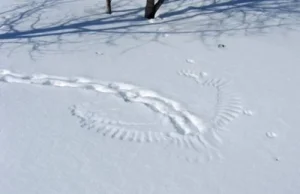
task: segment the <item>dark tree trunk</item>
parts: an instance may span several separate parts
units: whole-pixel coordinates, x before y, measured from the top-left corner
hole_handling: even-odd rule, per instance
[[[164,2],[164,0],[158,0],[158,1],[155,5],[155,0],[147,0],[145,10],[145,18],[149,19],[153,19],[154,18],[156,13],[160,7]]]
[[[155,0],[148,0],[146,1],[145,14],[145,18],[152,19],[150,18],[154,18],[154,16],[152,17],[153,12],[155,4]]]
[[[106,0],[106,13],[111,14],[112,12],[111,4],[111,0]]]

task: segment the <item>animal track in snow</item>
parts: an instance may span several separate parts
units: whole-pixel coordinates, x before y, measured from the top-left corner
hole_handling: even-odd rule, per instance
[[[196,63],[194,59],[186,59],[186,62],[190,64],[195,64]]]
[[[249,110],[245,110],[243,111],[244,115],[251,116],[254,114],[253,111]]]
[[[276,138],[277,136],[278,135],[274,132],[267,132],[266,135],[268,138]]]
[[[70,107],[71,114],[79,119],[82,127],[95,130],[104,136],[108,136],[115,139],[137,142],[170,142],[181,147],[190,148],[198,150],[204,147],[210,149],[215,149],[207,137],[212,137],[217,140],[221,139],[217,136],[218,129],[223,129],[224,126],[239,116],[242,112],[242,107],[239,98],[231,94],[226,88],[228,83],[221,79],[204,79],[203,73],[198,73],[190,70],[182,71],[178,71],[179,75],[184,76],[193,80],[203,87],[211,87],[216,89],[217,93],[217,100],[215,105],[214,114],[209,123],[204,122],[203,119],[183,106],[179,103],[163,96],[154,91],[146,89],[133,85],[124,83],[99,81],[89,79],[81,77],[70,78],[40,74],[27,75],[15,73],[5,69],[0,71],[0,81],[7,83],[15,83],[36,85],[85,89],[116,96],[127,102],[141,104],[158,114],[168,119],[174,130],[170,132],[146,130],[139,130],[139,127],[147,126],[147,123],[126,122],[100,116],[94,111],[89,110],[81,106],[76,106]]]
[[[212,130],[215,130],[224,129],[225,126],[242,114],[243,110],[242,104],[241,103],[241,99],[237,96],[239,95],[234,95],[229,89],[229,85],[228,81],[221,79],[214,78],[212,79],[205,79],[206,73],[205,75],[202,73],[189,70],[183,70],[178,72],[179,75],[184,76],[193,80],[200,85],[204,87],[212,87],[216,89],[217,93],[217,101],[215,106],[215,110],[214,117],[210,119],[212,120],[211,125]]]
[[[104,55],[104,53],[99,51],[96,51],[95,54],[98,55],[102,55],[100,56]]]

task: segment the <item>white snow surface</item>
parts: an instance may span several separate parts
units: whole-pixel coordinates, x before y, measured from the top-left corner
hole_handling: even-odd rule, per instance
[[[143,19],[145,0],[112,0],[113,15],[105,15],[105,1],[87,0],[1,0],[0,7],[0,194],[7,194],[170,194],[298,194],[300,190],[300,126],[299,122],[300,102],[300,54],[300,0],[166,0],[155,19],[149,20]]]

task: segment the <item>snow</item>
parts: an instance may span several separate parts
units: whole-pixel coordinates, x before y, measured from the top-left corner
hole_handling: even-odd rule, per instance
[[[277,135],[275,132],[268,132],[267,131],[266,136],[270,138],[274,138],[278,136]]]
[[[105,1],[83,0],[2,0],[0,6],[0,148],[0,193],[10,194],[23,193],[56,193],[69,194],[96,193],[119,194],[148,193],[175,194],[188,193],[229,194],[250,193],[265,194],[300,193],[300,150],[298,114],[300,110],[299,73],[300,25],[300,2],[296,0],[266,0],[262,1],[248,0],[219,0],[212,4],[213,0],[170,0],[163,4],[156,18],[148,21],[143,18],[145,1],[133,0],[112,1],[113,15],[105,15]]]

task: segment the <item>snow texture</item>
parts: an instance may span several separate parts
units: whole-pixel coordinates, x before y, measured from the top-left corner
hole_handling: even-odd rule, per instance
[[[0,8],[0,194],[28,193],[59,194],[140,194],[200,194],[238,194],[242,193],[257,194],[298,194],[300,189],[300,150],[298,114],[300,110],[299,74],[300,26],[300,0],[167,0],[159,10],[155,19],[147,20],[143,18],[145,1],[129,0],[112,1],[112,15],[105,13],[105,1],[84,0],[1,0]]]

